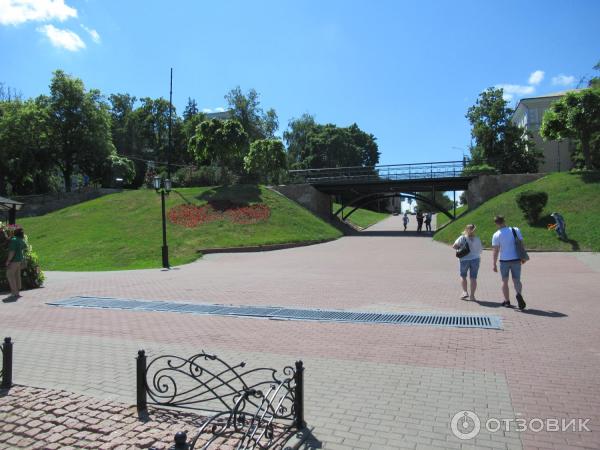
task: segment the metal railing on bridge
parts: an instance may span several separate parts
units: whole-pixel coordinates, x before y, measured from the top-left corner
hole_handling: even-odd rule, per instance
[[[435,162],[425,163],[382,165],[367,167],[361,166],[347,167],[293,170],[289,171],[291,183],[331,184],[336,183],[364,183],[424,179],[455,178],[463,176],[465,161],[459,161]]]

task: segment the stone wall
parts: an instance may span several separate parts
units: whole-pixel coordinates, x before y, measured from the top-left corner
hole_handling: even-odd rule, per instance
[[[547,175],[544,173],[538,173],[536,174],[514,174],[492,175],[482,175],[474,179],[470,182],[466,193],[469,210],[477,207],[493,197],[524,184],[532,182]]]
[[[319,217],[327,221],[331,221],[332,215],[331,211],[332,207],[332,200],[330,196],[319,191],[309,184],[298,184],[294,185],[287,185],[273,186],[272,189],[291,199],[307,209]]]
[[[17,212],[17,222],[19,217],[25,217],[38,216],[76,204],[91,200],[105,195],[120,192],[120,189],[104,189],[92,189],[84,191],[66,192],[62,192],[53,194],[22,196],[13,197],[11,199],[24,203],[23,208]]]

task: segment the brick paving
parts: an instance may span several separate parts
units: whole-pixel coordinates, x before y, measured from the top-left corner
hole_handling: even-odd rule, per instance
[[[200,417],[194,415],[153,408],[149,408],[148,417],[141,420],[135,407],[92,397],[53,389],[43,389],[19,386],[15,386],[0,396],[0,448],[7,449],[34,449],[47,450],[80,448],[121,450],[134,448],[145,449],[149,448],[166,449],[173,445],[173,430],[184,431],[191,435]]]
[[[50,273],[46,288],[27,292],[18,302],[1,304],[0,333],[14,338],[14,382],[46,389],[58,389],[131,406],[135,393],[134,358],[139,347],[154,355],[169,352],[188,356],[203,349],[234,361],[242,360],[270,367],[282,367],[302,358],[306,367],[306,418],[313,435],[313,447],[337,449],[434,448],[516,448],[539,449],[600,448],[600,375],[599,322],[600,256],[591,254],[535,253],[524,268],[524,294],[530,308],[524,312],[497,307],[501,297],[498,275],[491,271],[491,252],[483,252],[477,303],[458,300],[457,262],[452,250],[425,237],[401,232],[400,217],[393,217],[360,234],[321,245],[262,253],[210,255],[198,262],[166,271],[162,270],[92,273]],[[390,325],[323,323],[185,315],[172,313],[56,308],[44,302],[76,295],[85,295],[243,305],[266,305],[377,311],[437,311],[502,315],[504,330],[458,329]],[[589,418],[590,432],[488,432],[484,430],[473,440],[461,441],[452,435],[449,424],[455,412],[471,409],[484,419]],[[0,435],[14,438],[14,431],[2,427]]]

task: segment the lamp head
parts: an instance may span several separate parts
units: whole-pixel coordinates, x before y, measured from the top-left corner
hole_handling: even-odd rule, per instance
[[[161,184],[162,180],[160,176],[155,176],[153,179],[153,183],[154,189],[158,191],[161,187]]]

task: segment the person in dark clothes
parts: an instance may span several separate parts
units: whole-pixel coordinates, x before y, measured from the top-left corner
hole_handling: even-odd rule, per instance
[[[420,211],[418,211],[416,215],[417,225],[417,231],[420,232],[422,231],[422,227],[424,218],[423,213]]]
[[[426,231],[432,231],[431,226],[432,218],[432,214],[431,212],[427,212],[425,215],[425,221]]]

